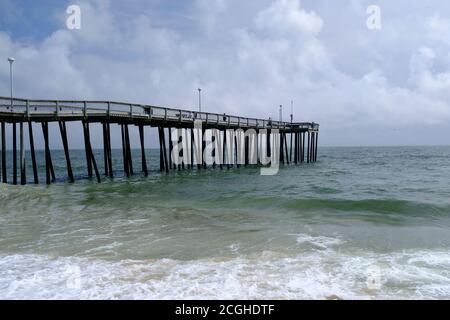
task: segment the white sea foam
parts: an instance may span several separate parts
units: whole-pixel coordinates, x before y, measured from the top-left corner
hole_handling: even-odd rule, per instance
[[[85,258],[65,257],[54,258],[41,255],[9,255],[0,257],[0,298],[5,299],[31,298],[36,299],[213,299],[314,299],[340,298],[344,299],[417,298],[450,298],[450,253],[443,251],[396,252],[389,254],[378,254],[366,252],[343,253],[336,251],[331,254],[326,250],[315,250],[299,255],[290,255],[267,251],[262,253],[236,257],[227,257],[190,261],[178,261],[170,259],[110,262]],[[368,270],[374,266],[380,270],[380,290],[372,290],[367,287]]]

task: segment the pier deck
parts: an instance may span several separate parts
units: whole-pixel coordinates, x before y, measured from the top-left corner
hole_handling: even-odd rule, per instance
[[[89,123],[99,123],[103,124],[104,160],[105,175],[112,178],[110,123],[121,125],[124,168],[127,177],[133,174],[128,125],[138,126],[142,152],[143,172],[148,175],[144,149],[144,127],[149,126],[158,128],[160,148],[160,171],[167,171],[184,168],[193,169],[198,157],[194,150],[195,124],[201,123],[202,128],[199,148],[204,152],[206,144],[204,140],[206,130],[214,131],[211,143],[215,143],[215,153],[218,149],[223,162],[217,160],[213,165],[226,166],[255,164],[249,160],[258,155],[258,147],[265,150],[267,157],[276,152],[281,164],[315,162],[317,158],[317,147],[319,124],[311,122],[284,122],[268,119],[251,118],[225,114],[192,111],[181,109],[139,104],[109,101],[40,100],[0,97],[0,111],[2,159],[1,163],[2,167],[1,182],[8,183],[6,156],[6,125],[11,124],[13,131],[12,139],[13,151],[13,184],[18,184],[17,147],[17,124],[19,124],[20,166],[20,180],[23,185],[27,183],[25,168],[24,124],[28,124],[29,134],[29,146],[33,168],[34,182],[38,184],[38,180],[33,133],[33,123],[41,123],[45,144],[46,180],[48,184],[55,180],[49,142],[48,129],[48,122],[58,122],[66,158],[69,181],[74,182],[70,161],[66,123],[70,121],[80,121],[83,125],[84,138],[86,153],[88,176],[92,178],[95,170],[97,181],[101,181],[99,170],[92,151],[89,128]],[[186,147],[188,159],[184,154],[181,163],[174,164],[172,153],[174,143],[181,143]],[[248,135],[228,137],[229,130],[239,130],[246,132],[257,132],[253,137]],[[238,162],[239,158],[236,154],[230,164],[231,152],[239,154],[241,142],[245,148],[242,164]],[[178,140],[166,139],[165,129],[169,130],[169,137],[173,137],[172,130],[176,129],[179,133]],[[196,164],[198,169],[207,168],[203,160]],[[290,135],[290,147],[289,149],[286,135]],[[256,145],[256,151],[252,151],[250,145]],[[278,145],[273,139],[276,134],[278,138]],[[168,143],[169,153],[165,150]],[[261,163],[256,159],[256,165]],[[272,155],[271,162],[275,161]]]

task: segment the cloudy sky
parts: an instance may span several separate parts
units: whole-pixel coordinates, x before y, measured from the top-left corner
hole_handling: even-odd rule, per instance
[[[450,144],[450,2],[439,0],[341,0],[193,0],[189,1],[157,0],[74,0],[66,1],[0,0],[0,96],[9,96],[9,75],[8,56],[15,56],[15,95],[28,98],[117,100],[194,109],[197,104],[197,87],[203,87],[203,106],[206,111],[252,116],[277,118],[279,104],[285,105],[284,115],[289,115],[290,101],[295,100],[294,118],[298,121],[315,121],[321,124],[320,145],[401,145]],[[66,25],[66,7],[75,3],[81,7],[81,30],[67,30]],[[374,4],[381,8],[381,30],[367,29],[367,7]],[[81,146],[81,140],[74,139],[74,147]]]

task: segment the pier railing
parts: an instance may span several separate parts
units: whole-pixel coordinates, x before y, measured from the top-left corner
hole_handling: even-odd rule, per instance
[[[18,118],[32,119],[39,118],[47,118],[57,120],[64,119],[66,120],[83,118],[87,119],[92,118],[106,117],[120,119],[132,119],[144,121],[150,121],[154,120],[184,123],[191,123],[195,120],[200,120],[206,124],[245,128],[261,128],[282,129],[286,130],[293,129],[309,131],[314,131],[319,129],[319,125],[313,122],[284,122],[268,119],[261,119],[214,113],[193,111],[182,109],[130,103],[106,101],[48,100],[36,100],[16,98],[0,97],[0,117],[13,121]]]

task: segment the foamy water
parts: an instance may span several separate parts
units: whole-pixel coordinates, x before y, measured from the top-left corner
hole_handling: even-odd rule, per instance
[[[412,148],[396,149],[372,148],[328,149],[324,148],[317,164],[285,168],[275,178],[260,177],[256,168],[175,173],[168,176],[155,174],[147,178],[137,176],[129,180],[106,181],[99,185],[86,180],[73,185],[61,183],[50,186],[0,187],[0,299],[335,299],[450,299],[450,245],[449,148]],[[78,179],[83,178],[84,160],[82,152],[73,154]],[[150,161],[157,164],[157,155],[150,151]],[[64,167],[57,167],[57,173],[64,177]]]
[[[414,298],[435,299],[449,299],[450,293],[450,262],[450,254],[446,252],[401,252],[382,256],[375,254],[347,255],[327,250],[296,256],[287,256],[272,252],[263,252],[259,254],[232,258],[228,257],[190,261],[179,261],[171,259],[111,262],[75,257],[58,258],[36,255],[19,255],[5,256],[0,259],[0,286],[2,299],[19,299],[24,297],[32,299],[245,299],[406,299]],[[379,269],[379,287],[374,290],[368,282],[372,268]]]

